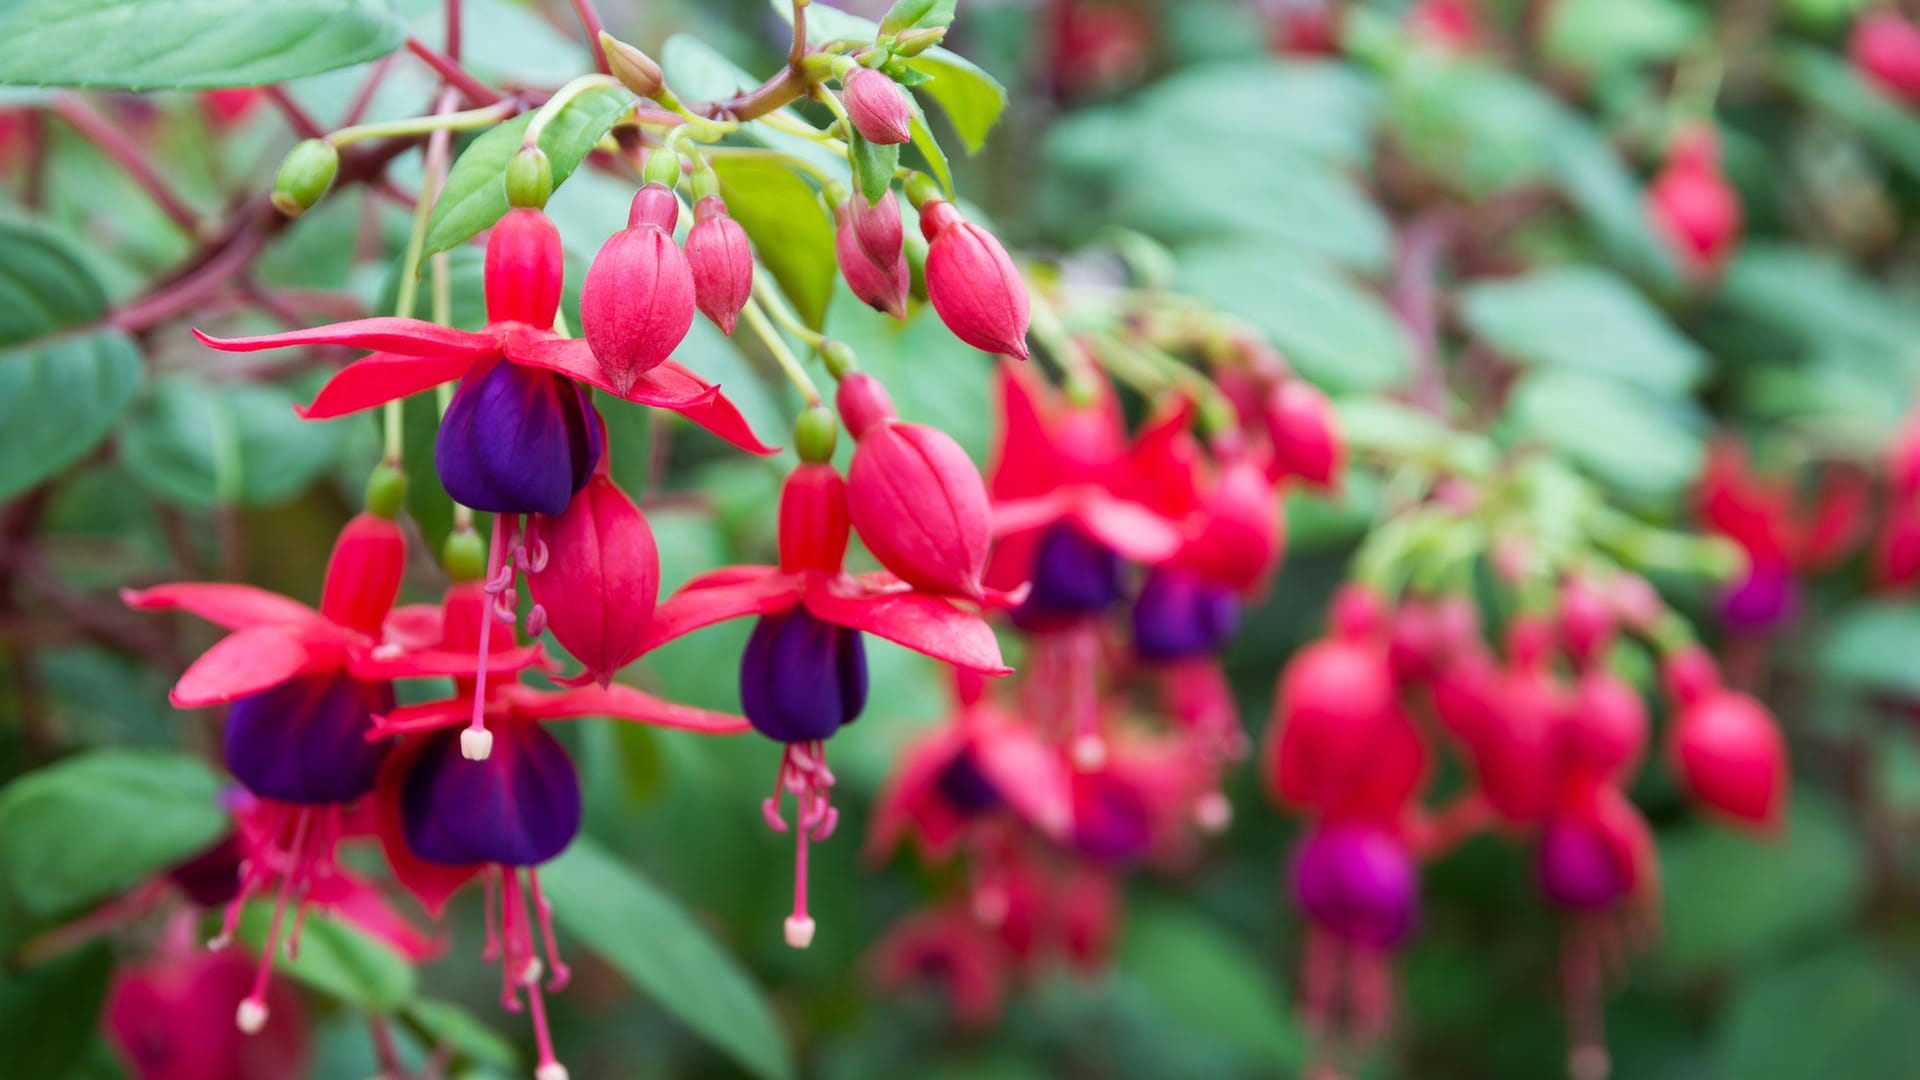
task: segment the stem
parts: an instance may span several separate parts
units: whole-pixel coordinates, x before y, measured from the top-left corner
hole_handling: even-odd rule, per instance
[[[412,318],[417,301],[420,265],[429,218],[444,179],[445,161],[450,137],[444,128],[436,133],[428,149],[423,186],[417,203],[399,278],[394,314],[402,318]],[[397,399],[384,406],[384,449],[387,462],[398,467],[403,460],[404,442],[404,420],[403,403]],[[454,91],[450,88],[442,93],[437,108],[442,111],[452,108]]]
[[[821,400],[818,390],[784,340],[770,322],[757,301],[750,299],[741,311],[750,326],[761,339],[789,379],[801,393],[808,407],[818,405]]]
[[[604,29],[604,25],[591,0],[572,0],[572,6],[584,29],[586,36],[594,51],[599,70],[603,73],[610,73],[610,67],[599,39]]]
[[[177,226],[191,235],[201,236],[201,218],[158,172],[143,147],[129,138],[110,121],[96,112],[76,94],[60,94],[54,100],[53,111],[123,170]]]
[[[392,67],[395,54],[390,53],[376,61],[367,79],[357,91],[341,121],[343,127],[358,124],[370,106],[375,95]]]
[[[299,135],[303,138],[319,138],[324,136],[325,128],[287,93],[283,85],[271,84],[262,88],[263,92],[286,117]]]
[[[515,114],[517,107],[513,101],[502,101],[496,104],[460,112],[453,112],[364,124],[343,128],[325,136],[328,141],[337,147],[375,138],[422,135],[442,131],[470,130],[490,126]]]
[[[619,81],[607,74],[591,74],[578,77],[566,84],[544,103],[531,120],[525,133],[523,145],[529,147],[537,146],[539,138],[548,122],[562,111],[573,100],[587,90],[602,87],[620,87]]]
[[[826,341],[825,336],[809,328],[800,320],[777,290],[765,281],[763,276],[756,275],[753,284],[752,294],[764,307],[767,313],[783,328],[799,337],[813,347],[818,348]]]
[[[496,103],[502,99],[502,95],[487,86],[465,70],[453,59],[431,48],[412,35],[406,41],[407,49],[436,71],[446,82],[455,87],[474,105],[488,105]]]
[[[1418,409],[1438,417],[1445,416],[1447,388],[1438,353],[1438,300],[1436,281],[1439,260],[1452,226],[1443,210],[1417,217],[1401,231],[1397,247],[1392,306],[1412,340],[1414,369],[1410,396]]]
[[[462,0],[445,0],[445,40],[447,56],[457,62],[461,56],[462,38]]]

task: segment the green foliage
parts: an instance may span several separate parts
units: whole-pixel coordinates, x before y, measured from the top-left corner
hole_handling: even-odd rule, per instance
[[[1708,365],[1704,352],[1678,332],[1627,283],[1603,271],[1585,267],[1548,268],[1520,277],[1473,286],[1461,291],[1462,314],[1468,328],[1507,359],[1530,365],[1583,371],[1609,376],[1667,394],[1683,393],[1702,379]]]
[[[970,152],[978,152],[1009,101],[1005,86],[979,66],[953,52],[937,46],[904,61],[906,67],[929,78],[921,89],[939,104]],[[836,37],[872,41],[880,28],[870,20],[844,12],[815,1],[807,7],[808,39],[821,44]],[[793,10],[788,0],[769,0],[776,11],[790,20]]]
[[[447,250],[473,237],[504,216],[509,208],[504,183],[505,168],[523,143],[534,114],[527,114],[492,128],[471,143],[454,163],[429,219],[424,254]],[[537,143],[550,159],[554,189],[558,189],[633,103],[633,95],[620,87],[595,87],[578,94],[544,124]]]
[[[122,750],[101,750],[79,755],[16,780],[0,792],[0,917],[0,940],[25,930],[27,922],[67,915],[128,889],[142,880],[207,848],[228,829],[228,817],[219,802],[219,783],[207,767],[185,754]]]
[[[776,160],[747,157],[717,157],[712,161],[731,214],[750,237],[756,258],[766,267],[808,326],[821,327],[837,273],[834,255],[834,225],[815,188],[793,170]]]
[[[416,971],[407,959],[388,945],[337,918],[317,913],[308,913],[301,931],[297,953],[289,955],[283,944],[274,957],[274,969],[334,999],[370,1013],[387,1015],[408,1005],[417,991]],[[248,902],[241,919],[238,936],[256,953],[264,951],[275,922],[275,905],[271,898]],[[290,931],[291,923],[284,923],[278,928],[283,935]]]
[[[1190,1029],[1196,1041],[1232,1049],[1266,1072],[1293,1074],[1302,1065],[1303,1043],[1289,1008],[1263,965],[1228,935],[1200,918],[1172,908],[1145,908],[1131,914],[1118,961],[1131,980],[1141,986],[1173,1023]]]
[[[1920,1009],[1920,991],[1913,986],[1909,973],[1885,956],[1858,945],[1842,945],[1762,972],[1738,989],[1717,1040],[1710,1077],[1714,1080],[1786,1080],[1829,1073],[1837,1067],[1859,1080],[1889,1080],[1909,1076],[1920,1055],[1920,1029],[1912,1021]]]
[[[1524,378],[1512,395],[1505,417],[1517,436],[1544,444],[1560,451],[1607,486],[1646,502],[1669,499],[1681,493],[1697,476],[1703,456],[1700,412],[1688,401],[1666,397],[1624,381],[1569,369],[1543,369]]]
[[[112,950],[105,943],[93,943],[23,972],[0,975],[0,1038],[5,1040],[9,1073],[25,1077],[66,1077],[80,1075],[92,1047],[113,964]]]
[[[778,1080],[795,1075],[791,1051],[769,1004],[737,964],[680,907],[636,871],[584,836],[541,871],[543,888],[552,905],[557,924],[581,940],[649,994],[663,1008],[746,1069],[766,1080]]]
[[[282,387],[263,383],[209,383],[192,375],[177,375],[158,380],[132,413],[122,434],[129,472],[158,499],[183,506],[206,508],[238,502],[268,506],[294,498],[330,468],[341,451],[348,421],[308,422],[293,413],[296,395]]]
[[[282,81],[375,59],[398,48],[406,36],[405,25],[377,0],[280,0],[267,5],[248,0],[8,0],[0,5],[0,38],[9,44],[0,61],[0,83],[105,87],[132,89],[243,86]]]

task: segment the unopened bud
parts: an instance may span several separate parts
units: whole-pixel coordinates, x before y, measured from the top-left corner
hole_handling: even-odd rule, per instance
[[[487,558],[486,541],[471,526],[457,529],[449,534],[443,545],[441,557],[443,566],[453,583],[478,582],[485,574]]]
[[[857,357],[853,349],[843,341],[829,340],[822,343],[820,347],[826,366],[830,374],[838,381],[857,369]]]
[[[946,32],[945,28],[924,28],[903,33],[899,36],[892,48],[894,55],[901,57],[914,57],[937,45],[944,39]]]
[[[377,517],[391,520],[397,517],[405,501],[407,486],[406,474],[393,464],[383,463],[374,468],[369,478],[365,493],[365,509]]]
[[[843,78],[843,99],[849,119],[863,137],[875,145],[894,145],[908,142],[911,138],[911,110],[903,90],[886,74],[867,68],[857,68]]]
[[[552,191],[552,170],[549,158],[538,146],[528,145],[522,147],[510,160],[505,173],[505,186],[510,207],[538,209],[543,208]]]
[[[328,191],[338,171],[339,155],[336,146],[322,139],[307,139],[297,144],[284,159],[277,174],[272,194],[273,205],[288,217],[296,217],[314,206]]]
[[[671,150],[660,148],[649,153],[643,171],[644,182],[650,184],[658,183],[669,189],[676,187],[682,177],[682,163],[678,154]]]
[[[838,424],[832,411],[818,403],[804,410],[795,424],[795,448],[802,461],[811,464],[825,463],[831,459],[837,439]]]
[[[634,46],[622,41],[603,31],[599,37],[610,71],[627,89],[644,98],[655,98],[663,90],[664,78],[661,68],[650,56]]]

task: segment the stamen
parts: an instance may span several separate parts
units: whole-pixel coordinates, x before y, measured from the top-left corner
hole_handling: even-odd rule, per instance
[[[544,896],[536,870],[529,868],[527,875],[533,897],[534,907],[549,963],[553,971],[553,977],[548,981],[547,989],[553,992],[560,992],[569,984],[571,976],[570,968],[560,959],[552,919],[552,907]]]
[[[779,832],[788,831],[787,823],[780,813],[779,804],[782,791],[795,796],[795,865],[794,910],[785,922],[785,938],[792,948],[807,948],[813,939],[816,924],[807,911],[809,844],[827,840],[838,825],[839,812],[829,804],[829,791],[836,780],[825,762],[824,743],[790,744],[785,748],[773,795],[762,802],[762,812],[770,827]]]
[[[537,638],[543,633],[547,625],[548,617],[546,610],[543,605],[535,603],[530,610],[526,622],[526,632],[531,637]]]
[[[1203,794],[1196,799],[1194,806],[1195,820],[1202,830],[1210,834],[1222,833],[1230,826],[1233,816],[1232,805],[1222,791],[1214,790]]]
[[[496,899],[498,887],[495,874],[482,873],[485,934],[482,956],[483,962],[492,962],[499,959],[502,947],[498,929]]]
[[[296,888],[296,873],[284,872],[268,934],[263,946],[250,993],[240,1004],[236,1013],[236,1024],[243,1033],[250,1035],[258,1033],[267,1021],[269,1013],[265,998],[271,968],[287,908]],[[304,841],[309,819],[307,814],[297,814],[294,834],[290,847],[296,858]]]
[[[464,758],[475,761],[484,761],[490,757],[493,743],[492,733],[486,729],[484,717],[486,694],[487,663],[490,655],[490,638],[494,621],[484,609],[479,617],[481,621],[475,679],[472,714],[469,726],[461,734],[461,753]],[[494,591],[494,583],[501,571],[502,547],[508,516],[496,514],[490,540],[486,589]],[[510,567],[507,571],[509,584],[512,573]]]

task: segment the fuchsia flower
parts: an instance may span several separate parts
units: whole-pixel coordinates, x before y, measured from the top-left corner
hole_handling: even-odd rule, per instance
[[[470,667],[450,698],[392,709],[378,719],[368,738],[403,737],[378,776],[374,803],[378,834],[397,879],[436,916],[453,893],[479,875],[487,892],[488,928],[484,959],[502,961],[502,1005],[519,1012],[521,990],[528,995],[540,1058],[539,1080],[564,1079],[548,1031],[539,981],[549,966],[548,992],[562,990],[571,976],[556,950],[549,905],[541,894],[537,866],[560,854],[578,832],[582,810],[578,776],[566,749],[541,725],[584,716],[605,717],[706,734],[730,734],[747,730],[742,719],[660,700],[623,684],[548,692],[512,681],[476,679]],[[454,585],[446,595],[438,628],[441,648],[465,656],[484,655],[491,668],[525,653],[513,645],[511,631],[483,641],[479,631],[495,613],[495,600],[481,582]],[[463,743],[475,716],[484,716],[491,752],[475,761]],[[545,965],[536,944],[536,928],[545,945]]]
[[[982,618],[938,596],[917,591],[889,573],[848,576],[841,567],[850,532],[846,484],[829,464],[799,465],[786,480],[780,507],[780,566],[734,566],[690,580],[656,611],[650,643],[660,643],[716,622],[752,615],[759,618],[741,663],[740,688],[746,719],[762,734],[785,745],[779,783],[762,810],[777,832],[788,829],[777,808],[781,790],[795,795],[798,807],[795,909],[786,926],[787,940],[797,948],[809,945],[815,925],[806,908],[806,844],[829,837],[839,816],[827,799],[834,780],[825,760],[825,739],[858,716],[865,703],[867,683],[862,633],[871,633],[955,666],[988,675],[1007,674],[993,632]]]
[[[638,190],[631,204],[629,226],[609,239],[600,249],[586,275],[581,294],[581,315],[586,341],[617,396],[625,397],[661,367],[690,330],[696,306],[696,286],[687,256],[675,244],[672,236],[678,217],[678,199],[664,184],[650,183]]]
[[[1867,13],[1856,22],[1849,46],[1852,63],[1862,77],[1909,108],[1920,105],[1920,28],[1908,21],[1896,10],[1889,9]]]
[[[891,267],[902,258],[904,239],[904,228],[897,196],[890,187],[878,202],[870,203],[863,197],[856,196],[848,200],[845,205],[855,239],[861,252],[876,266]]]
[[[1845,558],[1858,544],[1867,524],[1868,493],[1862,476],[1838,469],[1824,476],[1812,505],[1803,504],[1789,484],[1756,474],[1739,445],[1723,441],[1710,448],[1697,495],[1698,515],[1713,531],[1739,545],[1747,557],[1746,571],[1719,598],[1720,617],[1731,629],[1762,633],[1788,623],[1798,611],[1801,575],[1830,567]]]
[[[1406,26],[1419,40],[1448,51],[1463,52],[1476,48],[1481,36],[1480,17],[1476,0],[1419,0],[1407,15]]]
[[[1668,660],[1668,683],[1678,711],[1670,730],[1670,753],[1691,796],[1733,819],[1761,828],[1777,827],[1787,801],[1789,780],[1783,736],[1770,712],[1756,698],[1720,686],[1717,670],[1703,652],[1682,653]]]
[[[551,330],[561,294],[562,257],[558,232],[540,210],[511,210],[490,232],[487,256],[488,325],[482,332],[470,333],[412,319],[372,318],[259,337],[220,339],[195,331],[205,344],[226,351],[250,351],[300,345],[347,345],[373,352],[337,373],[300,414],[309,419],[332,418],[371,408],[458,378],[462,380],[439,430],[435,463],[448,492],[465,505],[490,512],[560,514],[591,474],[604,449],[585,388],[592,387],[629,401],[671,409],[745,450],[763,455],[773,451],[755,438],[736,408],[712,385],[679,364],[665,359],[639,371],[604,367],[587,341],[560,337]]]
[[[1030,317],[1030,302],[1024,281],[1003,246],[988,230],[964,220],[952,204],[935,199],[920,206],[920,226],[929,244],[925,273],[928,296],[943,323],[962,341],[981,350],[1025,360],[1030,353],[1025,341]]]
[[[750,243],[744,229],[729,216],[725,202],[718,195],[701,199],[695,208],[695,224],[689,232],[686,243],[686,258],[692,279],[695,299],[700,310],[726,334],[730,335],[740,312],[751,295],[753,279],[753,257]]]
[[[267,1022],[266,974],[287,907],[325,906],[343,897],[350,882],[335,863],[335,845],[346,829],[348,807],[372,788],[389,746],[368,739],[375,714],[393,707],[392,678],[470,675],[476,662],[470,654],[416,647],[387,622],[404,563],[404,542],[395,522],[365,513],[348,522],[329,562],[320,611],[246,585],[176,584],[123,593],[126,604],[140,610],[183,609],[233,631],[188,668],[171,693],[172,702],[181,709],[231,703],[223,738],[223,756],[228,769],[260,800],[242,833],[248,865],[218,941],[230,940],[244,900],[278,889],[276,913],[253,993],[242,1002],[236,1020],[243,1031],[256,1032]],[[504,652],[492,661],[504,666],[535,664],[541,656],[536,648]]]
[[[936,860],[950,856],[970,831],[1009,812],[1053,839],[1065,838],[1072,816],[1069,776],[1058,750],[986,698],[983,682],[973,673],[959,672],[957,680],[958,707],[953,716],[907,747],[878,802],[866,851],[874,858],[888,855],[910,831],[925,855]]]
[[[1292,474],[1315,488],[1337,488],[1345,459],[1345,450],[1330,400],[1317,387],[1301,378],[1283,378],[1273,385],[1265,401],[1264,426],[1271,443],[1270,479]]]
[[[1739,241],[1743,225],[1743,210],[1738,195],[1721,172],[1718,136],[1710,127],[1698,126],[1678,134],[1670,148],[1667,163],[1647,190],[1648,211],[1656,228],[1691,272],[1715,275],[1725,265]]]
[[[194,913],[182,910],[169,917],[154,955],[117,967],[101,1021],[121,1061],[136,1080],[252,1080],[305,1073],[310,1041],[298,994],[285,987],[270,988],[263,1000],[280,1019],[270,1032],[251,1038],[227,1025],[205,1023],[207,1016],[232,1015],[251,997],[255,965],[237,952],[211,952],[198,947]]]
[[[561,516],[536,518],[528,530],[545,547],[547,558],[537,566],[530,564],[526,576],[530,595],[544,618],[544,626],[587,670],[587,674],[605,688],[616,672],[641,654],[657,601],[660,574],[659,555],[651,529],[638,507],[611,479],[605,460]]]
[[[901,243],[883,244],[886,237],[875,233],[875,226],[868,224],[864,240],[860,222],[879,217],[878,207],[860,210],[864,197],[857,194],[836,208],[836,254],[843,276],[854,295],[865,304],[896,319],[904,319],[907,312],[907,299],[911,284],[911,272]]]
[[[849,118],[862,137],[877,145],[903,144],[911,139],[911,111],[903,90],[888,76],[880,71],[856,66],[843,79],[843,99]]]
[[[1000,1019],[1010,973],[1006,946],[964,906],[949,905],[909,916],[891,928],[873,946],[867,963],[874,983],[883,991],[893,992],[918,982],[932,982],[942,990],[958,1024],[973,1031],[988,1028]]]

